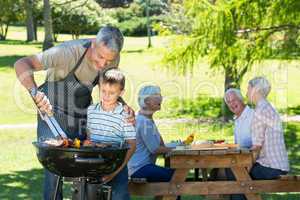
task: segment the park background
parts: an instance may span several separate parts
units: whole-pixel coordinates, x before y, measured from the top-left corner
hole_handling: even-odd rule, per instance
[[[184,1],[152,0],[135,0],[128,8],[102,9],[96,1],[88,0],[69,1],[65,0],[15,0],[0,0],[0,76],[0,199],[41,199],[42,189],[42,168],[37,159],[32,143],[36,138],[36,111],[28,94],[17,80],[13,66],[17,59],[40,52],[49,47],[71,39],[94,37],[101,26],[108,24],[119,27],[125,36],[125,42],[121,57],[120,68],[126,75],[126,90],[124,98],[129,105],[138,110],[137,97],[138,89],[147,84],[155,84],[161,86],[164,99],[161,111],[154,115],[161,133],[166,141],[182,139],[194,132],[197,140],[224,139],[229,142],[233,142],[232,116],[224,105],[223,98],[225,88],[233,86],[241,88],[242,93],[246,95],[247,81],[256,76],[265,76],[272,83],[272,90],[269,99],[282,115],[285,138],[288,149],[292,174],[299,174],[300,168],[300,92],[299,40],[300,4],[297,0],[258,1],[238,0],[225,1],[219,0],[188,0]],[[300,194],[264,194],[264,199],[299,200]],[[37,72],[37,81],[40,85],[45,77],[45,72]],[[66,184],[65,197],[70,199],[70,186]],[[186,196],[182,199],[204,199],[204,197]],[[93,94],[95,102],[98,92],[96,87]]]

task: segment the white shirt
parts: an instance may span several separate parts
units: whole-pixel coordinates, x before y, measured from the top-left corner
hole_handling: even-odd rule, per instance
[[[249,148],[252,146],[251,131],[251,124],[254,114],[254,110],[252,109],[248,106],[246,106],[240,116],[235,118],[235,123],[234,121],[235,126],[234,127],[234,139],[235,143],[240,145],[240,147],[245,148]]]

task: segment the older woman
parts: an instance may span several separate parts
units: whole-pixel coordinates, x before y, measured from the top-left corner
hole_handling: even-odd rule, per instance
[[[257,151],[258,153],[257,159],[250,172],[251,177],[256,180],[269,179],[276,179],[281,175],[285,175],[289,170],[288,156],[285,145],[281,120],[279,115],[275,109],[266,99],[271,89],[269,81],[263,77],[256,77],[249,81],[247,95],[249,101],[255,105],[254,116],[251,124],[252,150]],[[232,199],[245,199],[243,195],[232,195]]]
[[[165,146],[163,140],[153,119],[153,114],[159,110],[160,110],[162,101],[161,91],[159,87],[150,85],[142,88],[139,92],[138,103],[139,101],[140,110],[136,118],[136,150],[134,154],[128,164],[129,177],[138,178],[146,178],[150,182],[166,182],[170,181],[174,171],[171,169],[162,167],[155,165],[156,158],[158,154],[169,152],[171,149]]]
[[[252,149],[259,151],[259,153],[256,162],[251,171],[252,178],[257,179],[272,179],[276,178],[281,175],[286,174],[289,170],[289,166],[287,153],[285,145],[281,120],[279,115],[275,109],[266,99],[269,93],[271,88],[270,84],[266,78],[262,77],[257,77],[249,81],[248,90],[247,94],[249,101],[255,104],[255,112],[251,127],[252,138],[253,144]]]

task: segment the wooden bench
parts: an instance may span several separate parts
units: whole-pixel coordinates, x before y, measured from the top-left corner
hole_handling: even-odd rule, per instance
[[[129,183],[129,190],[132,196],[152,196],[159,197],[163,196],[163,200],[175,200],[177,195],[216,195],[239,194],[245,194],[248,200],[261,200],[260,193],[294,192],[300,193],[300,176],[287,175],[275,180],[252,180],[249,174],[249,172],[254,162],[254,153],[247,149],[241,149],[237,148],[205,150],[194,148],[191,149],[177,150],[172,151],[166,158],[169,167],[175,169],[171,182],[155,182],[157,183],[148,182],[144,179],[132,179]],[[203,177],[201,181],[187,181],[189,171],[197,168],[201,169],[226,168],[230,168],[236,177],[236,181],[224,180],[216,181],[207,179]]]
[[[134,178],[129,180],[129,190],[131,195],[136,196],[155,196],[170,195],[174,194],[178,190],[181,194],[188,195],[196,195],[191,191],[197,191],[197,194],[201,193],[201,195],[208,195],[215,194],[214,192],[210,192],[210,189],[217,186],[224,185],[224,190],[220,192],[223,194],[231,194],[230,188],[239,188],[240,193],[252,193],[255,191],[261,193],[266,193],[289,192],[300,192],[300,176],[290,175],[286,175],[274,180],[262,180],[240,181],[237,182],[233,181],[229,182],[227,181],[220,181],[216,182],[212,181],[205,182],[191,183],[187,183],[184,185],[180,185],[172,184],[164,182],[154,183],[150,183],[144,178]]]

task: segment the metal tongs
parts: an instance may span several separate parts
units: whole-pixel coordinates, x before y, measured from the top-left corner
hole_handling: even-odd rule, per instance
[[[42,112],[38,107],[36,103],[35,103],[37,107],[38,112],[42,120],[44,120],[46,122],[54,136],[56,137],[54,138],[61,138],[66,139],[68,138],[66,134],[62,129],[53,115],[53,112],[49,113]],[[30,90],[30,94],[33,99],[34,101],[34,99],[37,94],[38,90],[37,88],[33,88]]]

